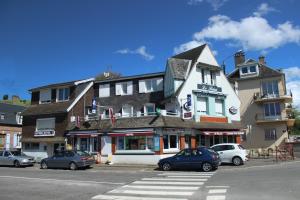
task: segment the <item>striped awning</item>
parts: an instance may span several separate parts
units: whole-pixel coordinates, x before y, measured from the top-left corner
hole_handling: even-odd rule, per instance
[[[203,134],[206,135],[210,136],[217,135],[221,136],[224,135],[242,135],[245,133],[241,131],[204,131]]]

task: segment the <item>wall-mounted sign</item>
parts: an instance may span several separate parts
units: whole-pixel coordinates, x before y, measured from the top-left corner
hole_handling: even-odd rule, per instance
[[[95,114],[96,113],[97,107],[96,99],[94,98],[92,101],[92,113]]]
[[[55,136],[55,131],[53,130],[37,130],[39,131],[35,131],[34,136],[37,137]]]
[[[237,114],[238,110],[236,107],[233,106],[229,108],[229,112],[234,115]]]
[[[160,136],[158,135],[154,135],[154,151],[160,151]]]
[[[188,112],[184,113],[184,115],[185,120],[187,118],[191,118],[192,116],[192,112]]]
[[[188,94],[187,97],[187,99],[183,106],[184,110],[189,111],[191,110],[191,104],[192,106],[191,98],[191,94]]]

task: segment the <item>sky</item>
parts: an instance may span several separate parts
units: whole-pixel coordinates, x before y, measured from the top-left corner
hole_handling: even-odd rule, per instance
[[[214,53],[219,64],[225,63],[227,74],[233,70],[233,54],[242,49],[245,53],[247,58],[257,59],[260,55],[266,56],[266,64],[276,69],[283,69],[286,74],[287,87],[292,90],[295,105],[300,106],[300,11],[300,1],[295,0],[161,0],[16,0],[0,0],[0,99],[5,94],[18,95],[23,99],[30,99],[28,89],[48,84],[89,78],[108,70],[120,72],[122,76],[164,71],[167,59],[173,55],[205,43],[209,44]]]

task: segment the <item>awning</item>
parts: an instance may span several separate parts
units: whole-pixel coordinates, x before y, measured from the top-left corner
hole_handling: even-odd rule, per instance
[[[119,132],[113,133],[115,132],[108,133],[108,135],[113,136],[111,137],[126,136],[151,136],[155,133],[152,131],[146,131],[142,132]]]
[[[97,137],[97,136],[102,134],[103,133],[98,133],[98,131],[70,131],[65,135],[70,137],[74,136],[81,137]]]
[[[242,135],[245,133],[241,131],[204,131],[203,134],[206,135],[211,136],[216,135],[220,135],[218,136],[223,135]]]
[[[51,143],[60,142],[64,142],[65,140],[65,138],[63,137],[40,137],[28,138],[22,137],[21,140],[21,142],[34,142],[38,143],[43,142],[47,143],[47,142]]]

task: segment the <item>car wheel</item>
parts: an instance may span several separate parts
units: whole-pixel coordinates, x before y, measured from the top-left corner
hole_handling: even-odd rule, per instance
[[[162,164],[162,169],[163,171],[167,171],[171,170],[171,165],[167,162]]]
[[[69,166],[69,169],[72,170],[76,170],[77,169],[77,165],[73,162],[71,162]]]
[[[42,161],[41,165],[41,169],[47,169],[48,167],[46,162],[44,161]]]
[[[14,161],[14,165],[16,168],[20,167],[20,162],[17,160]]]
[[[212,170],[213,168],[211,164],[207,162],[206,162],[202,164],[202,169],[204,172],[208,172]]]
[[[235,156],[232,160],[233,165],[238,166],[243,164],[243,162],[241,158],[236,156],[236,158]]]

